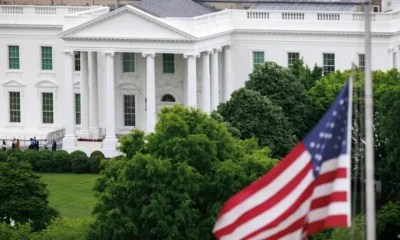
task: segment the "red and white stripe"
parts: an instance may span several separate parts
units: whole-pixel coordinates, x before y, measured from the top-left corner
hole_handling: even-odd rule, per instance
[[[348,174],[350,158],[348,155],[343,155],[338,158],[327,161],[322,164],[319,177],[314,179],[310,154],[300,142],[276,167],[228,200],[219,214],[213,232],[218,239],[225,240],[247,239],[251,240],[266,239],[304,239],[311,234],[332,226],[349,226],[350,208],[349,197],[350,184]]]

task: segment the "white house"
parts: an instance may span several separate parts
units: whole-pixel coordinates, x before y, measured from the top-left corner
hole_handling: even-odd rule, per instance
[[[172,1],[168,0],[143,0],[110,12],[107,7],[27,6],[0,6],[0,65],[2,76],[0,80],[0,140],[13,138],[28,139],[34,136],[43,139],[50,133],[63,129],[62,147],[68,151],[80,149],[89,153],[95,150],[102,150],[108,158],[116,155],[117,137],[136,127],[151,133],[157,121],[156,114],[162,107],[177,104],[197,107],[209,112],[215,109],[219,103],[228,99],[231,92],[243,86],[253,68],[264,61],[274,61],[283,66],[289,67],[295,58],[300,57],[310,66],[317,64],[324,68],[325,73],[351,68],[353,62],[363,68],[364,62],[364,16],[354,4],[293,4],[263,3],[255,4],[248,10],[225,10],[216,12],[212,9],[189,0]],[[384,13],[373,13],[372,18],[373,69],[387,70],[398,66],[400,39],[400,9]],[[89,146],[77,138],[104,139],[96,146]]]

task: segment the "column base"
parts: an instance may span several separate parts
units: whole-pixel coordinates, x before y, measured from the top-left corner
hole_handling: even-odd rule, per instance
[[[68,151],[66,152],[71,152],[75,150],[76,146],[76,144],[77,138],[74,136],[65,136],[62,140],[62,149]]]
[[[90,130],[90,134],[91,138],[96,139],[101,139],[102,137],[102,136],[101,132],[99,128],[91,128]]]
[[[117,147],[118,139],[115,137],[106,137],[103,141],[103,148],[106,149],[116,149]]]
[[[88,130],[81,130],[78,135],[79,138],[91,138],[91,132]]]

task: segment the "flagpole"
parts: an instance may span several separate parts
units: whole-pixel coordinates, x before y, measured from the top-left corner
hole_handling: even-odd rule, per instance
[[[365,97],[365,132],[366,144],[365,148],[366,184],[366,209],[367,225],[366,229],[367,233],[367,240],[376,240],[375,221],[375,193],[374,164],[374,147],[373,124],[373,90],[372,86],[371,49],[371,13],[372,7],[371,0],[367,0],[366,4],[364,6],[365,12],[365,16],[364,20],[365,22]]]

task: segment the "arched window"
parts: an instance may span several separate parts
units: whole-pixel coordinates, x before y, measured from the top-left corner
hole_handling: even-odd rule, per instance
[[[164,94],[161,99],[161,102],[176,102],[175,97],[170,94]]]

